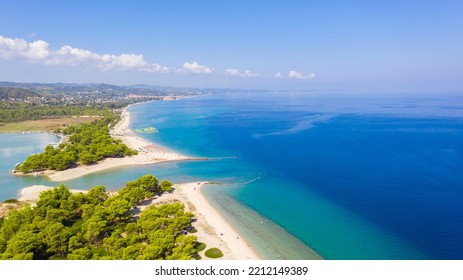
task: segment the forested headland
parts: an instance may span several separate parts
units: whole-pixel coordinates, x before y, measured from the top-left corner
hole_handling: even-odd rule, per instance
[[[141,212],[136,211],[138,205],[155,196],[161,196],[163,192],[170,191],[172,184],[167,181],[160,182],[152,175],[146,175],[136,180],[128,183],[114,196],[109,195],[103,186],[96,186],[87,193],[73,193],[64,185],[41,193],[39,199],[34,207],[28,205],[22,209],[11,211],[6,218],[0,218],[0,259],[64,259],[73,260],[128,259],[149,260],[198,258],[197,251],[204,249],[204,244],[197,242],[197,237],[188,232],[194,231],[192,224],[193,214],[185,211],[182,203],[165,204],[160,206],[151,205]]]
[[[44,153],[30,155],[24,162],[17,165],[14,170],[26,173],[48,170],[64,170],[81,164],[86,165],[93,164],[106,158],[111,158],[129,156],[137,154],[137,151],[129,148],[119,139],[115,139],[109,134],[109,129],[120,119],[114,115],[110,115],[90,123],[79,126],[72,126],[63,130],[59,131],[68,138],[66,142],[59,144],[56,148],[50,145],[46,147]]]

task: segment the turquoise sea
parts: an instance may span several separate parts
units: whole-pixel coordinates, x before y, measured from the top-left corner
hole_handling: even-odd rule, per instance
[[[179,100],[138,104],[130,107],[132,129],[152,126],[158,128],[159,133],[139,135],[184,154],[211,158],[206,161],[182,162],[109,170],[64,183],[73,188],[88,188],[100,184],[114,190],[126,182],[147,173],[176,182],[207,180],[221,183],[206,187],[206,193],[211,201],[243,234],[265,258],[304,259],[313,257],[309,246],[326,259],[463,259],[463,124],[463,95],[456,94],[400,95],[377,95],[313,92],[235,92]],[[0,135],[0,153],[2,157],[0,183],[0,199],[12,198],[22,186],[34,184],[54,185],[39,177],[15,178],[8,171],[14,164],[54,139],[51,135],[42,134]]]

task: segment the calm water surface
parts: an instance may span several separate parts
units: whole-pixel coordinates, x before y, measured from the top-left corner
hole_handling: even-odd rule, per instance
[[[176,182],[186,182],[194,180],[211,180],[222,184],[209,186],[205,191],[212,201],[244,234],[266,258],[310,258],[312,253],[304,244],[309,246],[327,259],[463,259],[463,126],[463,98],[458,95],[398,96],[375,96],[289,92],[279,93],[240,92],[231,94],[215,95],[165,102],[152,102],[131,106],[132,128],[156,127],[160,132],[141,136],[188,155],[210,157],[208,161],[171,163],[111,170],[91,175],[65,183],[74,188],[88,188],[100,184],[116,189],[126,182],[147,173]],[[54,185],[40,178],[13,178],[7,171],[24,156],[34,152],[55,139],[46,135],[0,135],[1,154],[6,160],[2,161],[1,198],[13,197],[21,186],[37,182]],[[28,140],[22,143],[8,137]],[[22,154],[14,149],[24,150]]]

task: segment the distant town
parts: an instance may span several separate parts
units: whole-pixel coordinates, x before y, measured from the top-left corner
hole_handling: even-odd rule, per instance
[[[77,84],[55,83],[26,83],[0,82],[0,101],[36,103],[38,105],[43,105],[47,104],[54,105],[90,105],[119,102],[126,103],[132,103],[152,100],[169,99],[206,94],[217,92],[217,90],[186,88],[159,87],[146,85],[119,86],[108,84]]]

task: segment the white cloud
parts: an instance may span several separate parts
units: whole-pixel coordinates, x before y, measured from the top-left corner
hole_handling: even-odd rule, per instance
[[[145,67],[140,69],[141,71],[153,73],[168,73],[173,71],[173,69],[168,67],[162,66],[158,64],[154,63],[148,63]]]
[[[310,80],[315,79],[315,75],[316,74],[312,73],[306,75],[303,75],[303,74],[299,72],[294,70],[290,70],[288,74],[288,77],[300,80]]]
[[[275,78],[277,78],[280,79],[285,77],[279,72],[275,74],[274,77]]]
[[[19,38],[8,38],[0,35],[0,59],[17,59],[26,61],[32,63],[38,63],[48,65],[61,65],[74,67],[93,68],[103,71],[120,70],[130,70],[154,73],[166,73],[171,72],[182,73],[209,74],[214,71],[212,68],[202,65],[195,61],[191,62],[185,62],[180,69],[170,68],[154,63],[147,62],[142,54],[125,53],[117,55],[113,54],[101,54],[95,53],[89,50],[77,48],[66,45],[58,49],[51,49],[48,42],[41,40],[29,41]],[[277,78],[288,78],[300,80],[311,80],[316,78],[315,73],[304,74],[294,70],[290,70],[286,76],[279,72],[272,77]],[[235,68],[230,68],[225,70],[224,74],[233,77],[247,78],[260,77],[260,75],[249,70],[242,72]]]
[[[239,77],[241,75],[238,69],[230,68],[231,69],[226,69],[225,72],[225,74],[230,76]]]
[[[177,72],[184,73],[204,74],[208,74],[213,72],[213,70],[207,66],[201,65],[197,62],[195,61],[191,63],[186,62],[184,63],[182,69],[177,70]]]
[[[238,77],[249,78],[261,76],[259,74],[251,72],[250,70],[245,70],[244,74],[243,72],[242,74],[238,69],[232,68],[225,70],[225,75],[233,76],[234,77]]]
[[[64,46],[57,50],[51,50],[47,42],[40,40],[29,42],[23,39],[13,39],[0,36],[0,58],[7,59],[22,59],[31,62],[46,64],[87,67],[94,67],[102,71],[115,70],[135,70],[156,73],[162,73],[169,72],[172,70],[158,64],[146,62],[142,55],[132,54],[122,54],[118,55],[108,54],[100,54],[94,53],[88,50],[76,48],[69,46]]]
[[[23,39],[17,39],[7,38],[0,35],[0,57],[4,59],[18,58],[23,59],[30,61],[34,61],[38,60],[45,59],[51,54],[48,48],[48,43],[40,40],[32,42],[28,42]]]
[[[250,70],[246,70],[244,73],[244,76],[247,77],[258,77],[259,75],[260,74],[254,73],[253,74]]]
[[[34,60],[38,60],[45,59],[50,55],[50,52],[48,47],[49,45],[47,42],[40,40],[36,41],[35,41],[28,44],[28,48],[26,56],[30,59]]]

